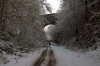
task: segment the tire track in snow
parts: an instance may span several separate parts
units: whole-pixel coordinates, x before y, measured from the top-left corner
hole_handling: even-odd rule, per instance
[[[54,53],[54,52],[51,48],[50,46],[49,48],[45,49],[42,53],[41,55],[32,66],[55,66],[56,64],[56,59]],[[44,64],[44,65],[41,64],[45,63]]]
[[[50,46],[49,58],[48,65],[46,66],[55,66],[56,64],[56,59],[54,53],[54,52],[51,48]]]
[[[45,49],[42,53],[41,55],[32,66],[40,66],[45,60],[45,56],[46,58],[47,52],[49,50]]]

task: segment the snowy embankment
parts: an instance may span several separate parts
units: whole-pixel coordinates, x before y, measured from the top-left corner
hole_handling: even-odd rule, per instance
[[[66,49],[63,47],[52,46],[52,48],[54,51],[57,62],[57,65],[55,66],[100,66],[100,50],[99,48],[96,52],[96,50],[94,51],[90,51],[85,53],[81,53],[79,52],[73,51]]]
[[[41,55],[42,51],[46,48],[42,48],[42,49],[34,51],[32,54],[32,52],[29,54],[26,53],[24,56],[26,57],[18,58],[17,56],[13,56],[11,55],[7,56],[7,58],[11,61],[6,64],[0,64],[0,66],[30,66],[34,63],[32,62],[35,62],[37,58]],[[17,59],[14,59],[15,58]]]

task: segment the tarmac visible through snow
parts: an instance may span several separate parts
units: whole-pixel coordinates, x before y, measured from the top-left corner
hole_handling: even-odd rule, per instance
[[[51,47],[47,47],[42,53],[38,59],[34,62],[32,66],[55,66],[56,64],[56,59],[54,53],[54,52]]]

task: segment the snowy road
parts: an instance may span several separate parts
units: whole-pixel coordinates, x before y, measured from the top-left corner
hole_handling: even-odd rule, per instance
[[[51,47],[44,49],[46,48],[39,50],[35,51],[35,52],[30,54],[25,58],[21,58],[17,60],[17,62],[14,61],[16,60],[12,60],[7,64],[0,64],[0,66],[100,66],[100,49],[99,49],[92,51],[86,52],[82,53],[84,52],[73,51],[68,49],[64,47],[53,46],[53,44]],[[11,56],[10,57],[11,59]]]
[[[52,51],[51,47],[47,48],[42,52],[42,53],[38,59],[34,62],[32,66],[55,66],[56,62],[56,61],[53,50]]]
[[[82,52],[70,50],[64,47],[51,46],[54,51],[54,52],[57,62],[56,66],[100,66],[100,49],[92,51],[86,52]]]

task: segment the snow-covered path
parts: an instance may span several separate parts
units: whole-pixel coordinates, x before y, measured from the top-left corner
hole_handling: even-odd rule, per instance
[[[54,51],[50,48],[52,47],[47,47],[42,53],[38,59],[34,62],[33,61],[33,65],[31,66],[55,66],[56,64],[56,59],[54,53]]]
[[[16,63],[15,60],[11,60],[9,63],[4,65],[5,64],[0,64],[0,66],[34,66],[34,64],[39,58],[46,59],[42,61],[45,61],[40,63],[42,64],[38,65],[36,63],[36,66],[100,66],[100,50],[99,49],[96,51],[91,51],[84,53],[82,53],[70,50],[63,47],[53,46],[52,44],[52,46],[48,48],[46,52],[44,53],[42,52],[46,49],[42,49],[38,51],[35,51],[35,52],[28,55],[27,56],[29,57],[23,58],[18,59],[18,60]],[[52,60],[51,61],[51,62],[48,61]],[[43,55],[45,56],[40,56]],[[45,54],[46,53],[48,54]]]
[[[57,65],[55,66],[100,66],[100,50],[96,51],[91,51],[86,53],[82,53],[73,51],[66,49],[63,47],[52,46],[52,48],[54,51],[57,62]]]
[[[40,49],[42,50],[37,50],[33,52],[32,51],[29,55],[28,53],[24,59],[24,57],[20,58],[15,57],[17,56],[11,56],[13,55],[6,57],[11,61],[6,64],[0,64],[0,66],[32,66],[33,62],[37,61],[36,60],[41,54],[44,50],[45,48]],[[18,59],[13,59],[16,58]]]

